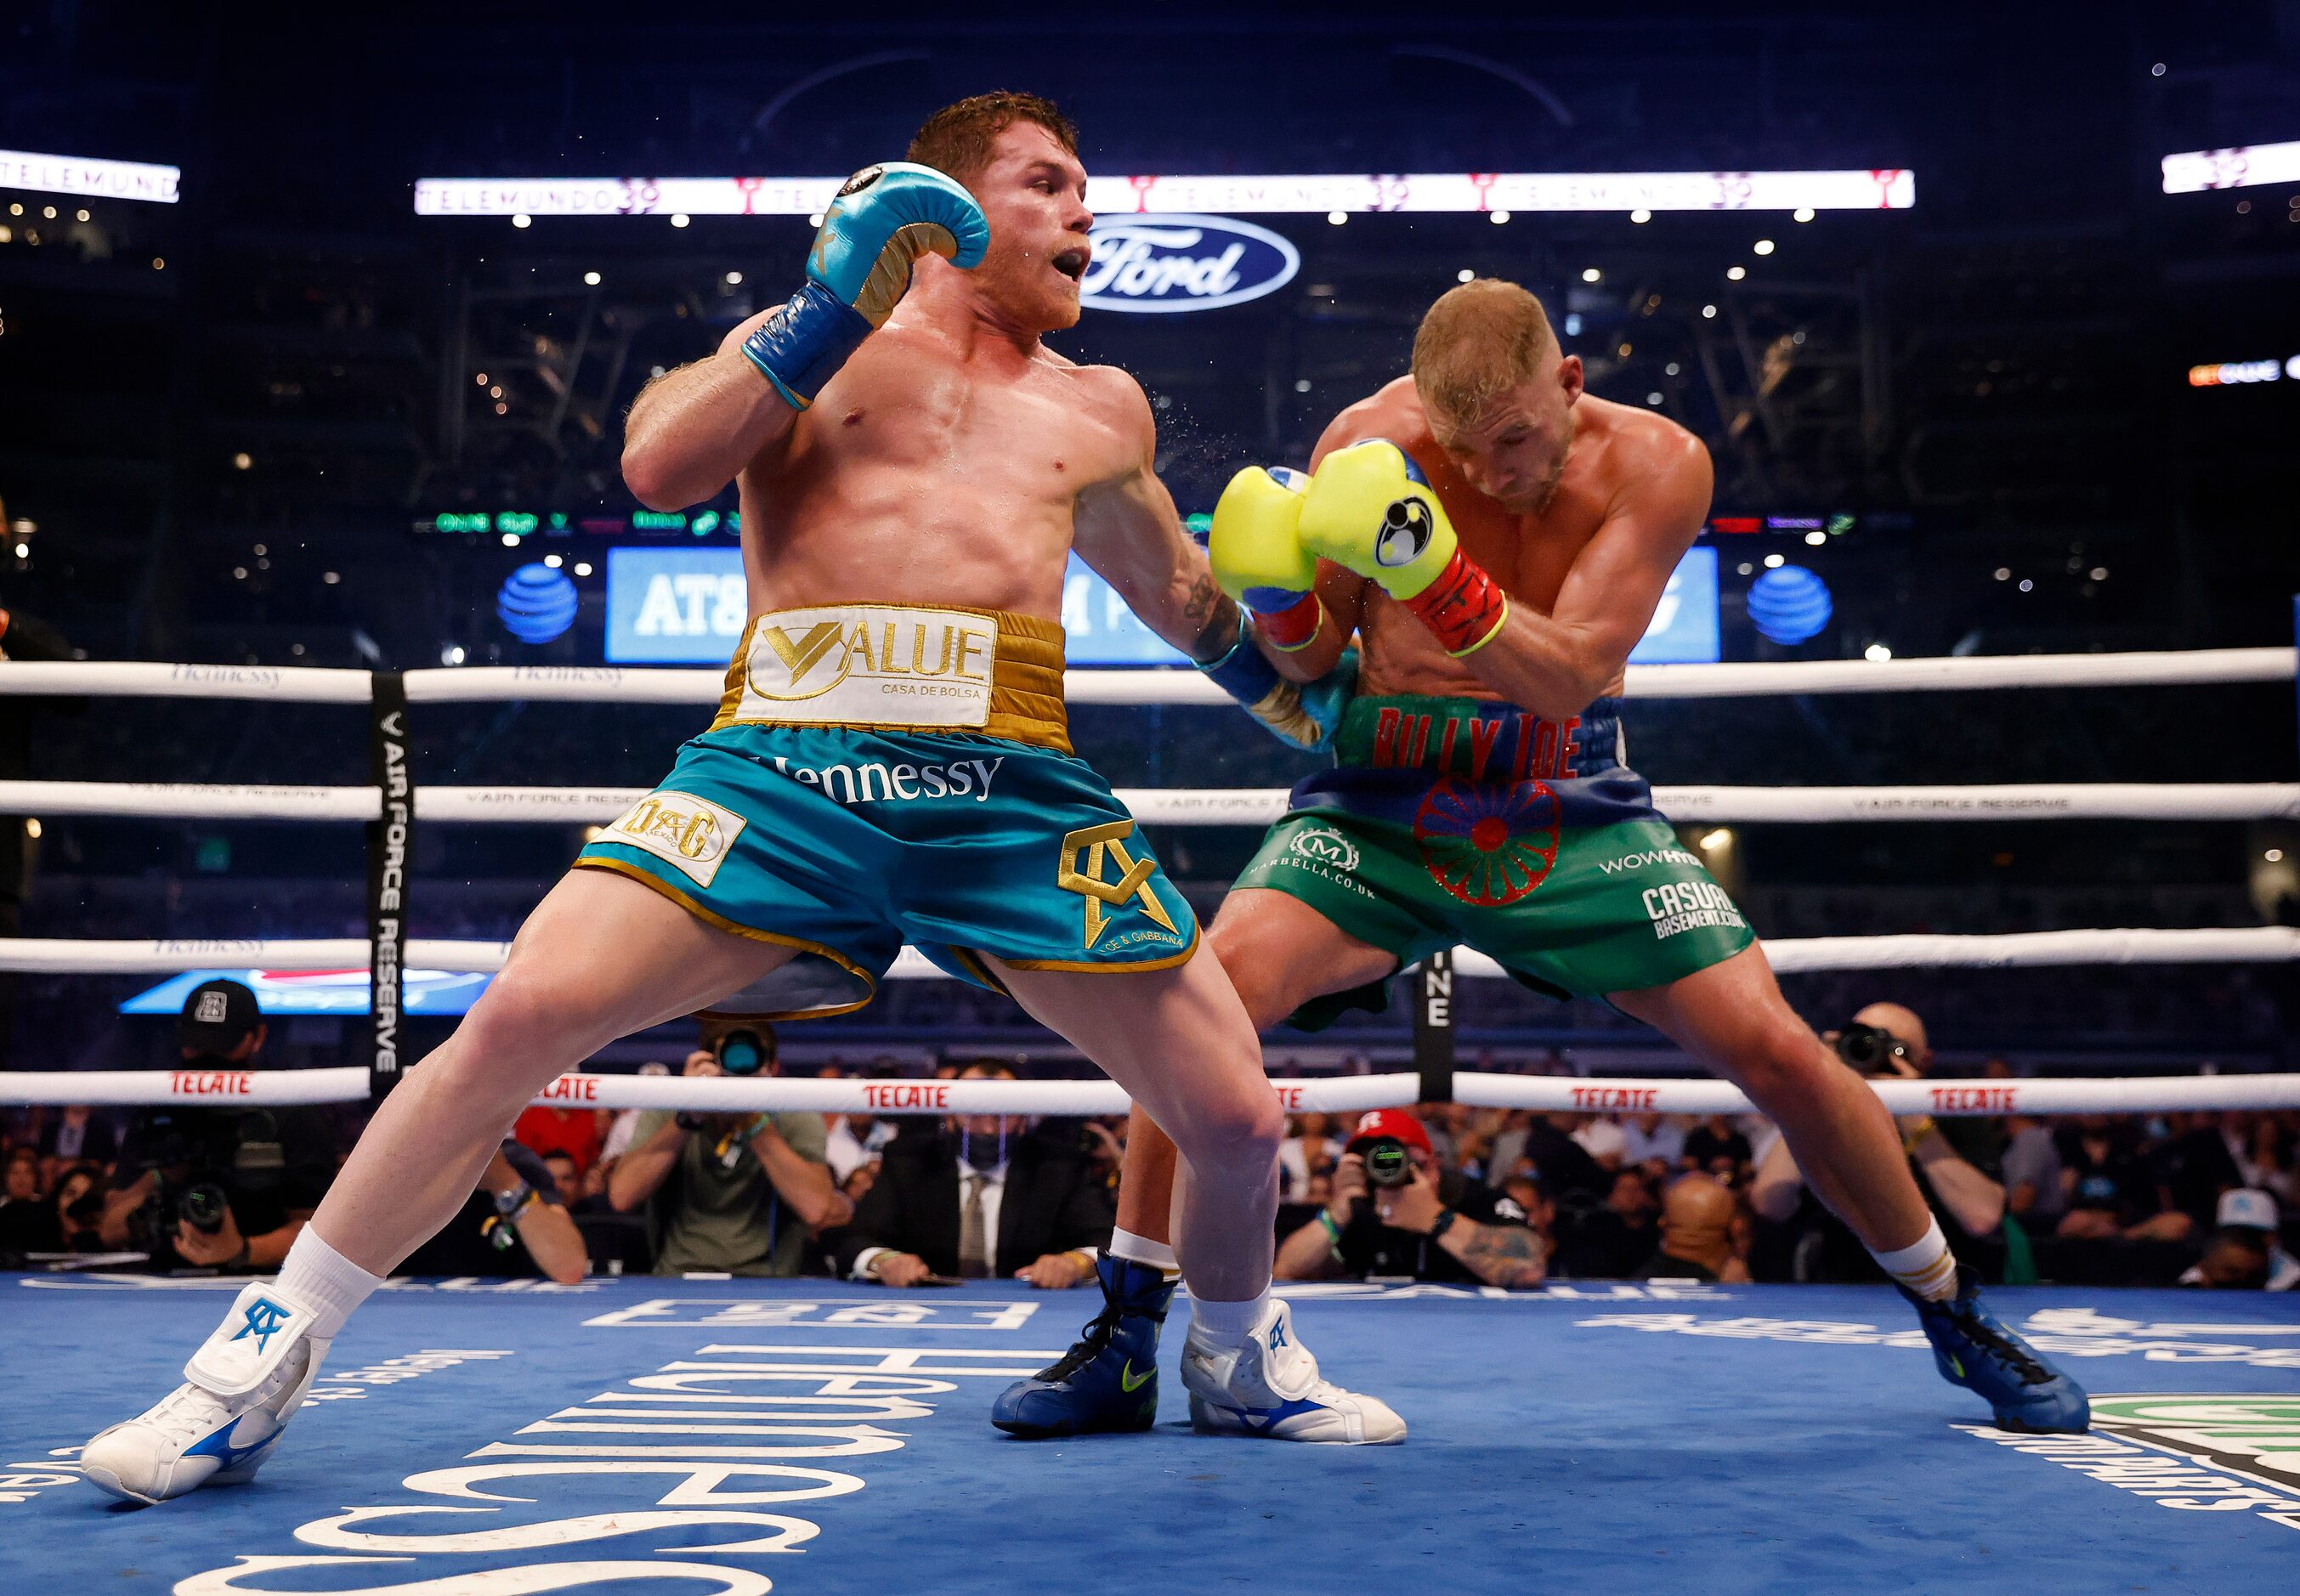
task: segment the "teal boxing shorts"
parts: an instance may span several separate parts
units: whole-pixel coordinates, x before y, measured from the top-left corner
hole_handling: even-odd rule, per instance
[[[623,874],[668,896],[706,922],[739,935],[800,950],[802,956],[717,1009],[772,1019],[829,1016],[864,1007],[906,942],[948,974],[1003,992],[984,954],[1021,968],[1104,973],[1158,970],[1182,964],[1196,949],[1199,930],[1189,903],[1165,877],[1104,780],[1069,751],[1060,700],[1061,628],[1031,616],[848,605],[764,615],[752,621],[713,727],[686,744],[662,783],[587,844],[574,864]],[[980,627],[983,659],[895,628],[923,616]],[[796,719],[799,713],[848,714],[899,698],[898,713],[936,719],[901,727]],[[989,687],[978,711],[941,708],[971,665]],[[812,674],[838,681],[805,700],[790,692]],[[976,729],[943,728],[944,716],[971,714]],[[821,630],[825,614],[856,628],[843,635]]]

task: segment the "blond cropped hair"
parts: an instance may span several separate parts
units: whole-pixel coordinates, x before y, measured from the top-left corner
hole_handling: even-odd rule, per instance
[[[1424,409],[1455,422],[1474,422],[1496,399],[1528,381],[1547,377],[1560,357],[1560,347],[1544,307],[1535,295],[1517,284],[1496,278],[1477,278],[1447,291],[1434,303],[1421,322],[1413,345],[1411,370]]]

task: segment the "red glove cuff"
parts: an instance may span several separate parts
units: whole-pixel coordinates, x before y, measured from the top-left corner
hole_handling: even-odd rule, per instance
[[[1506,619],[1508,597],[1488,573],[1458,547],[1438,578],[1413,598],[1403,601],[1453,657],[1461,657],[1477,650],[1496,636]]]
[[[1324,621],[1324,611],[1316,594],[1304,594],[1297,603],[1282,611],[1255,613],[1256,629],[1279,651],[1291,653],[1305,647],[1315,638]]]

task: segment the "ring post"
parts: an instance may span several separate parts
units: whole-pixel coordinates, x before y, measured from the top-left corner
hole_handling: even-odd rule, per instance
[[[413,802],[410,767],[405,683],[399,672],[373,672],[370,734],[371,777],[380,795],[379,819],[368,826],[368,928],[371,943],[371,969],[369,1093],[378,1102],[396,1085],[401,1074],[400,1052],[407,892],[410,872]]]
[[[1415,1067],[1420,1076],[1420,1101],[1425,1102],[1452,1102],[1454,1093],[1454,1064],[1453,991],[1455,972],[1454,950],[1442,948],[1423,960],[1414,975],[1413,1047]]]

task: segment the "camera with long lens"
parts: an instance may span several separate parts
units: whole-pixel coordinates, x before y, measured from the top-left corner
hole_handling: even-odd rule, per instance
[[[769,1057],[764,1040],[758,1031],[746,1027],[735,1027],[718,1036],[712,1050],[721,1069],[728,1076],[746,1076],[757,1074],[764,1068]]]
[[[1383,1136],[1371,1139],[1360,1143],[1357,1148],[1362,1160],[1369,1185],[1376,1188],[1395,1189],[1410,1185],[1413,1179],[1413,1167],[1406,1143],[1396,1137]]]
[[[212,1182],[203,1182],[183,1190],[177,1198],[176,1212],[182,1222],[204,1234],[212,1235],[219,1234],[229,1211],[228,1198],[221,1186]]]
[[[1838,1058],[1849,1068],[1864,1076],[1897,1076],[1902,1072],[1896,1066],[1909,1062],[1909,1044],[1886,1028],[1855,1021],[1846,1024],[1836,1035],[1833,1044]]]
[[[151,1194],[130,1226],[136,1244],[158,1258],[167,1253],[179,1223],[206,1235],[219,1234],[231,1212],[228,1185],[253,1194],[276,1186],[285,1175],[284,1150],[273,1115],[261,1109],[241,1112],[161,1105],[144,1110],[129,1135],[138,1168],[154,1176]]]

